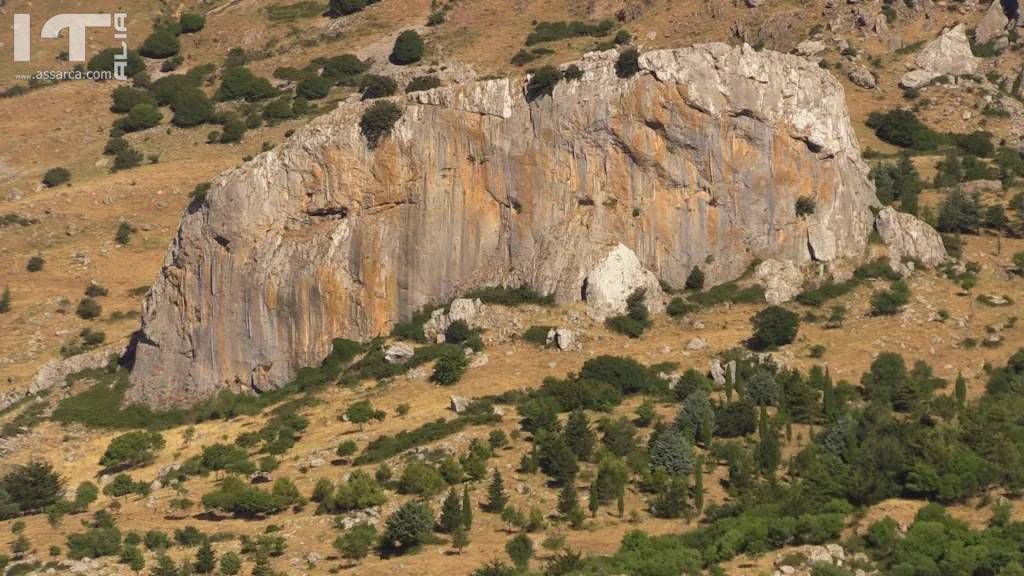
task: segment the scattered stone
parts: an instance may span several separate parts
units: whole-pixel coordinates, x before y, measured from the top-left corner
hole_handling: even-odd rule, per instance
[[[857,66],[849,73],[848,78],[854,85],[866,89],[875,89],[877,86],[877,79],[871,71],[862,66]]]
[[[462,396],[450,395],[450,409],[456,413],[459,414],[463,413],[469,406],[472,401],[468,398]]]
[[[975,40],[976,44],[985,44],[1005,34],[1009,21],[1004,12],[1002,5],[1001,0],[993,0],[986,12],[984,16],[975,29]]]
[[[823,41],[817,40],[807,40],[796,45],[796,54],[807,57],[817,55],[825,50],[825,45]]]
[[[576,333],[570,329],[562,328],[550,329],[546,337],[546,346],[554,348],[560,351],[577,351],[581,349],[581,345],[577,338]]]
[[[726,378],[726,373],[719,359],[717,357],[711,361],[709,372],[716,385],[724,385],[727,383]]]
[[[908,89],[919,89],[928,85],[943,74],[918,69],[907,72],[901,78],[899,82],[900,87]]]
[[[686,349],[692,351],[696,351],[705,349],[708,346],[705,340],[699,337],[695,337],[690,340],[686,345]]]
[[[973,74],[977,72],[980,60],[973,55],[964,24],[961,23],[944,31],[939,37],[925,45],[917,55],[915,61],[917,68],[935,73],[940,75],[944,74],[956,76],[966,74]]]
[[[404,342],[390,344],[384,348],[384,356],[387,363],[394,364],[403,364],[407,361],[412,358],[415,353],[414,347]]]
[[[251,484],[261,484],[268,483],[272,481],[272,477],[269,472],[261,471],[257,471],[250,474],[249,479]]]
[[[991,193],[1002,193],[1003,189],[1002,181],[998,180],[974,180],[962,183],[962,188],[963,192],[969,195]]]

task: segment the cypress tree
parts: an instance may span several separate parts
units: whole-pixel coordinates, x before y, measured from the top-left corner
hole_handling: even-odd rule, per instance
[[[600,501],[598,491],[598,485],[596,481],[591,483],[588,496],[588,509],[591,513],[592,517],[595,517],[600,505]]]
[[[624,515],[625,501],[624,503],[625,492],[624,487],[620,487],[617,497],[617,509],[619,517],[621,519]]]
[[[216,557],[213,549],[208,540],[205,540],[197,551],[196,560],[193,566],[194,571],[199,574],[207,574],[212,573],[216,565]]]
[[[559,493],[557,507],[558,511],[564,515],[569,515],[573,509],[579,507],[578,498],[574,483],[572,482],[566,482],[563,486]]]
[[[11,299],[9,287],[5,287],[3,291],[0,295],[0,313],[7,313],[10,309],[10,301]]]
[[[491,482],[488,488],[488,499],[485,510],[496,513],[503,511],[508,502],[508,498],[504,488],[503,480],[499,470],[495,469]]]
[[[463,518],[459,496],[455,488],[451,488],[443,503],[439,524],[440,531],[446,533],[451,533],[462,524]]]
[[[468,486],[464,486],[461,509],[462,517],[462,527],[467,531],[471,529],[473,521],[473,513]]]
[[[774,473],[779,464],[780,458],[780,449],[778,439],[775,432],[768,423],[767,413],[762,409],[759,427],[759,441],[756,453],[756,457],[760,470],[767,478],[774,478]]]
[[[962,372],[959,372],[955,382],[955,399],[958,407],[962,409],[966,403],[966,379],[963,377]]]
[[[704,499],[703,476],[704,459],[701,457],[697,459],[694,471],[695,476],[694,493],[694,506],[698,514],[703,510]]]

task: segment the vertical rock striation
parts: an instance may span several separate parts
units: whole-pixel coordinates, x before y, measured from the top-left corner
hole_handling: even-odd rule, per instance
[[[563,302],[580,300],[590,271],[622,243],[660,280],[680,287],[693,266],[702,266],[710,284],[736,278],[756,259],[775,258],[801,265],[860,255],[873,222],[869,207],[876,202],[846,111],[842,87],[825,70],[798,57],[719,43],[642,54],[640,74],[625,80],[615,76],[614,52],[590,54],[579,63],[584,78],[560,83],[552,94],[527,103],[521,80],[490,80],[407,95],[402,119],[374,151],[368,148],[357,125],[365,104],[345,104],[299,131],[286,144],[218,177],[205,202],[188,210],[147,300],[135,352],[129,401],[160,407],[188,405],[223,390],[263,390],[281,385],[300,367],[320,361],[335,336],[360,339],[387,332],[392,324],[427,304],[443,302],[471,288],[488,284],[528,285]],[[798,218],[793,206],[800,195],[815,199],[816,212]]]

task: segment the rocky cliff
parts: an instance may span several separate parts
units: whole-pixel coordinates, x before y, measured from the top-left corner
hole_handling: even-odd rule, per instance
[[[284,383],[298,367],[318,363],[335,337],[364,338],[387,332],[392,324],[427,304],[443,302],[474,286],[527,284],[564,302],[585,298],[587,276],[621,242],[660,280],[680,286],[694,266],[701,265],[712,284],[740,276],[755,259],[775,258],[802,265],[862,254],[872,221],[868,207],[876,201],[845,108],[842,86],[824,70],[800,57],[718,44],[643,53],[640,74],[624,80],[614,74],[614,53],[592,54],[579,63],[583,79],[559,83],[552,95],[527,102],[521,79],[489,80],[408,95],[393,134],[371,150],[357,127],[365,103],[347,103],[295,134],[288,142],[217,178],[205,202],[188,211],[147,300],[135,354],[129,400],[164,407],[193,403],[223,390],[267,389]],[[797,216],[794,204],[801,195],[816,201],[814,214]]]

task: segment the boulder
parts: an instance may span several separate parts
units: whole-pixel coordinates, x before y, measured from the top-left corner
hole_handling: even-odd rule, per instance
[[[650,313],[661,313],[664,309],[664,295],[657,277],[654,273],[644,268],[635,253],[623,244],[618,244],[590,271],[586,278],[583,291],[589,317],[597,321],[603,321],[609,317],[625,313],[628,299],[636,290],[645,291],[645,303]]]
[[[716,385],[724,385],[727,383],[726,378],[726,370],[722,365],[720,359],[716,358],[711,361],[709,369],[709,373]]]
[[[798,266],[790,261],[768,259],[759,264],[755,270],[754,277],[765,288],[765,299],[770,304],[778,304],[790,301],[801,292],[804,281],[804,277]]]
[[[692,351],[697,351],[702,350],[707,347],[706,341],[702,338],[698,337],[694,337],[686,344],[686,349]]]
[[[454,412],[458,414],[463,413],[469,407],[471,400],[463,396],[451,395],[450,398],[450,409]]]
[[[941,237],[931,226],[910,214],[899,212],[891,207],[885,207],[876,216],[876,228],[889,251],[890,262],[895,266],[901,266],[904,260],[913,260],[928,266],[934,266],[943,262],[947,256]]]
[[[979,59],[974,56],[964,27],[962,23],[945,30],[940,36],[926,44],[917,55],[915,59],[916,67],[939,75],[946,74],[955,76],[959,75],[976,73],[979,66]]]
[[[975,42],[978,44],[984,44],[1004,35],[1010,22],[1005,14],[1000,0],[993,0],[982,19],[975,29]]]
[[[919,89],[924,87],[943,75],[930,71],[917,69],[908,72],[903,75],[899,82],[899,86],[906,89]]]
[[[404,342],[390,344],[384,348],[384,356],[386,361],[391,364],[402,364],[412,358],[415,353],[414,347]]]
[[[848,75],[849,80],[856,86],[866,89],[875,89],[877,86],[877,80],[873,73],[865,67],[861,66],[855,66]]]
[[[432,311],[430,319],[424,325],[424,334],[429,341],[443,343],[445,331],[453,323],[461,320],[472,326],[483,307],[482,302],[478,299],[457,298],[450,303],[447,312],[443,308]]]
[[[546,337],[546,345],[561,351],[579,350],[581,347],[575,332],[569,329],[563,328],[550,329]]]
[[[826,47],[823,41],[819,40],[807,40],[798,44],[795,49],[797,54],[805,57],[814,56],[824,51]]]

